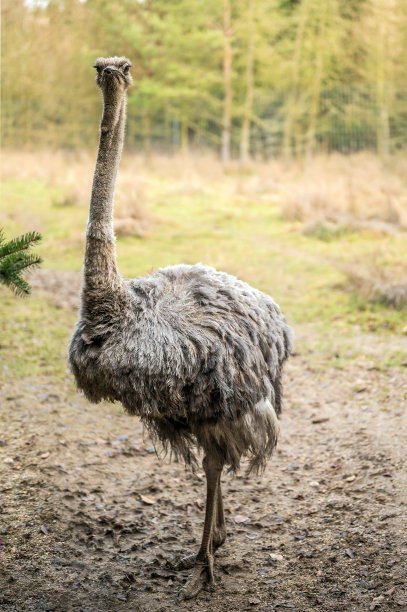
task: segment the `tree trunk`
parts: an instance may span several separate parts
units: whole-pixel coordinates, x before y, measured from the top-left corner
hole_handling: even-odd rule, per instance
[[[378,112],[377,121],[376,139],[377,143],[377,152],[381,157],[385,157],[389,154],[390,144],[389,146],[390,136],[389,117],[388,108],[389,104],[388,95],[388,85],[386,81],[388,70],[388,40],[391,35],[391,30],[387,14],[382,14],[381,16],[378,34],[377,65],[376,85],[377,105]],[[394,11],[394,6],[391,1],[390,6]]]
[[[251,121],[253,102],[254,80],[254,74],[253,70],[254,66],[254,23],[253,8],[254,0],[249,0],[249,9],[248,13],[249,25],[247,47],[247,59],[246,82],[246,95],[244,107],[244,112],[241,135],[240,158],[240,162],[244,167],[249,162],[250,154],[250,135]]]
[[[151,117],[150,110],[146,107],[144,115],[144,152],[146,161],[149,162],[151,158]]]
[[[325,2],[322,7],[319,15],[316,56],[316,63],[312,87],[311,103],[310,110],[310,118],[306,137],[305,152],[307,163],[311,160],[312,156],[315,151],[316,143],[315,139],[316,135],[316,128],[320,104],[321,89],[323,69],[324,53],[325,37],[326,21],[327,17],[325,9],[327,4]]]
[[[188,123],[186,119],[183,118],[181,121],[181,151],[184,156],[187,156],[189,151],[188,127]]]
[[[284,157],[290,158],[292,153],[293,138],[295,130],[295,116],[298,92],[299,71],[301,50],[303,36],[307,13],[307,0],[303,0],[301,5],[298,28],[296,33],[295,48],[292,64],[291,90],[289,95],[286,118],[284,127],[283,148]]]
[[[224,69],[224,98],[223,115],[222,138],[222,151],[221,155],[223,165],[229,164],[230,159],[230,142],[231,120],[231,107],[232,101],[231,78],[232,57],[231,44],[231,15],[230,0],[224,0],[223,25],[224,49],[223,67]]]

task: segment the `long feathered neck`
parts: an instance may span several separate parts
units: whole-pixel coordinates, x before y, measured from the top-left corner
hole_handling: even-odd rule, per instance
[[[85,289],[95,289],[110,288],[114,290],[123,285],[123,281],[118,271],[116,263],[115,242],[113,223],[114,192],[118,168],[123,145],[126,116],[126,91],[118,88],[117,90],[103,91],[103,111],[100,129],[100,138],[91,196],[89,216],[86,237],[85,266]]]

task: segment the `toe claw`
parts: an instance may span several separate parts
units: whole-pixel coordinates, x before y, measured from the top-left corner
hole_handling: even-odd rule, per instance
[[[205,559],[201,559],[195,563],[194,571],[185,585],[179,593],[178,597],[182,600],[190,599],[196,596],[204,587],[208,582],[213,590],[215,585],[214,576],[214,560],[212,555],[208,555]]]

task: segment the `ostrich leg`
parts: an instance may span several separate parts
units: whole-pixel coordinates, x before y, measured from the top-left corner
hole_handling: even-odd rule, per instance
[[[224,513],[222,494],[221,485],[221,474],[219,474],[217,489],[217,493],[216,508],[215,512],[216,518],[215,524],[213,528],[212,535],[213,553],[225,542],[227,534],[226,531],[226,527]]]
[[[214,584],[214,577],[213,572],[214,558],[213,556],[215,544],[213,540],[214,530],[213,532],[214,524],[215,514],[219,508],[219,503],[218,490],[220,493],[220,476],[224,465],[206,455],[203,461],[203,467],[206,475],[207,483],[207,495],[205,513],[205,518],[201,545],[195,559],[194,570],[193,574],[180,593],[180,597],[184,599],[189,599],[196,596],[204,586],[204,581],[201,575],[206,572],[210,584]],[[222,506],[222,516],[223,514],[223,504]],[[221,537],[216,539],[220,541]]]
[[[222,546],[226,539],[227,535],[224,514],[221,484],[221,475],[219,475],[218,485],[216,495],[215,517],[212,532],[212,541],[213,553],[215,553],[220,546]],[[172,567],[177,570],[194,569],[197,554],[192,554],[183,557]]]
[[[216,497],[216,502],[214,523],[212,531],[212,539],[213,555],[217,550],[225,541],[227,535],[224,514],[221,486],[221,475],[219,475]],[[172,567],[177,570],[193,569],[197,558],[197,554],[192,554],[183,557]]]

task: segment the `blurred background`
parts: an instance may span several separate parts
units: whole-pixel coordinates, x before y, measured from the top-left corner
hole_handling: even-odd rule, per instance
[[[2,175],[2,222],[7,238],[35,229],[43,234],[41,270],[31,276],[35,291],[29,305],[3,293],[3,308],[12,308],[9,359],[15,360],[29,334],[26,328],[49,312],[51,330],[58,320],[65,348],[77,308],[88,205],[99,130],[101,98],[94,82],[93,62],[97,56],[125,55],[132,60],[134,84],[129,91],[126,143],[117,185],[115,218],[119,261],[123,274],[137,276],[165,264],[204,262],[235,274],[274,296],[295,324],[314,324],[318,332],[311,343],[330,341],[340,332],[343,338],[362,332],[403,334],[406,322],[407,284],[407,79],[407,3],[403,0],[214,0],[124,0],[119,2],[67,0],[3,0]],[[45,366],[39,366],[38,355],[24,356],[16,367],[52,370],[63,366],[43,355]],[[399,362],[404,358],[398,347],[388,359]],[[21,322],[23,338],[16,342],[13,335]],[[63,309],[56,318],[53,308]]]
[[[188,0],[124,0],[120,2],[65,0],[4,0],[3,5],[3,85],[2,130],[4,146],[31,148],[45,145],[75,149],[96,143],[95,119],[99,111],[99,103],[90,76],[93,60],[100,55],[125,55],[132,59],[135,84],[129,95],[128,145],[149,154],[153,150],[168,153],[207,149],[221,155],[224,162],[238,158],[245,163],[251,158],[266,160],[276,156],[312,155],[316,153],[371,151],[383,156],[401,150],[407,142],[407,100],[405,67],[407,60],[407,6],[405,0],[274,0],[209,0],[192,2]]]

